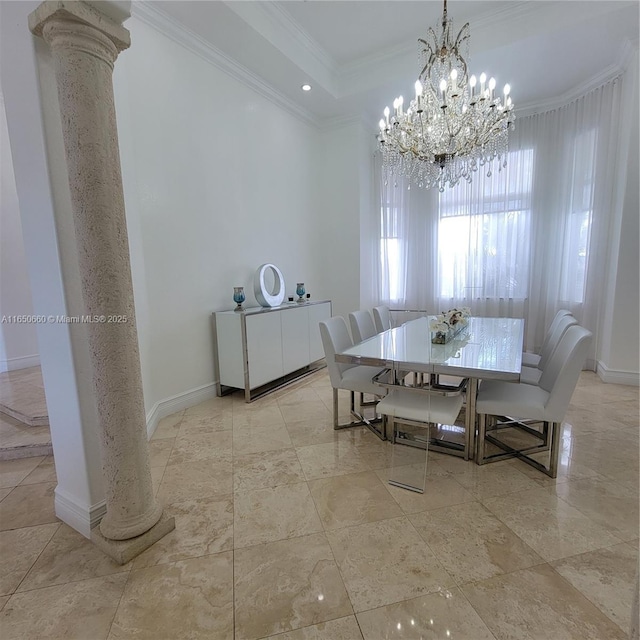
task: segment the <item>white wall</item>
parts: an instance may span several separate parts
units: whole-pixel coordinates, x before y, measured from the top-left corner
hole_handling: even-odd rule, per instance
[[[360,204],[360,307],[370,309],[378,305],[380,301],[376,283],[377,283],[376,273],[380,263],[379,245],[380,221],[379,196],[375,191],[373,155],[377,147],[376,133],[362,126],[359,150],[360,160],[360,181],[361,185]]]
[[[360,224],[362,184],[361,179],[361,169],[368,159],[362,155],[363,128],[359,121],[353,121],[324,131],[321,146],[322,170],[320,176],[323,189],[320,199],[322,206],[322,226],[319,232],[319,245],[322,249],[323,279],[333,301],[333,315],[346,316],[349,312],[360,308],[360,251],[361,247]]]
[[[33,316],[33,308],[20,217],[4,102],[4,97],[0,92],[0,317],[20,315]],[[7,322],[0,323],[0,372],[39,365],[39,358],[35,324]]]
[[[293,295],[296,282],[303,281],[315,300],[332,296],[318,261],[318,149],[320,133],[193,53],[134,17],[125,24],[131,30],[132,46],[117,60],[114,80],[128,224],[146,404],[148,413],[160,402],[200,388],[213,394],[213,345],[210,317],[211,311],[233,308],[233,286],[245,286],[247,306],[256,306],[252,283],[255,270],[264,262],[276,263],[284,275],[287,292]]]

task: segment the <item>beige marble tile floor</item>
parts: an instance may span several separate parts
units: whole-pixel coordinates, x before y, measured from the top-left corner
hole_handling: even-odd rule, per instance
[[[334,432],[331,425],[331,391],[326,372],[321,372],[247,406],[239,395],[213,399],[162,420],[150,443],[152,476],[157,493],[176,520],[176,529],[126,566],[118,566],[54,515],[55,464],[51,455],[0,462],[0,638],[86,640],[205,638],[209,639],[352,640],[414,639],[473,640],[625,640],[628,636],[638,554],[638,388],[602,384],[594,373],[583,373],[566,418],[559,476],[554,481],[516,460],[482,466],[430,451],[425,494],[412,493],[387,484],[392,447],[363,428]]]

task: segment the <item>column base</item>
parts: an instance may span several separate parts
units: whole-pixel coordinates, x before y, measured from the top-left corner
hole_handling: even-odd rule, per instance
[[[155,543],[175,528],[175,518],[163,514],[158,522],[150,529],[140,536],[125,540],[112,540],[107,538],[101,533],[99,525],[95,527],[91,530],[91,540],[99,549],[114,560],[120,565],[124,565]]]

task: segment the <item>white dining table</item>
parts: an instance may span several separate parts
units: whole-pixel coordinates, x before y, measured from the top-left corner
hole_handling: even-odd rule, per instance
[[[465,427],[472,441],[471,451],[475,450],[476,413],[475,406],[478,384],[480,379],[520,380],[524,335],[524,319],[475,317],[468,318],[468,326],[450,342],[444,345],[432,343],[428,317],[422,317],[378,334],[336,355],[337,362],[381,367],[404,373],[409,372],[455,376],[468,379],[466,394]]]

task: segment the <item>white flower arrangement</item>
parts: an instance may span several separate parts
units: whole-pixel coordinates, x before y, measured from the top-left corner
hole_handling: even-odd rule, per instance
[[[430,322],[430,330],[436,334],[431,341],[438,344],[444,344],[454,335],[467,325],[471,313],[469,307],[464,307],[460,309],[451,309],[436,316]]]

